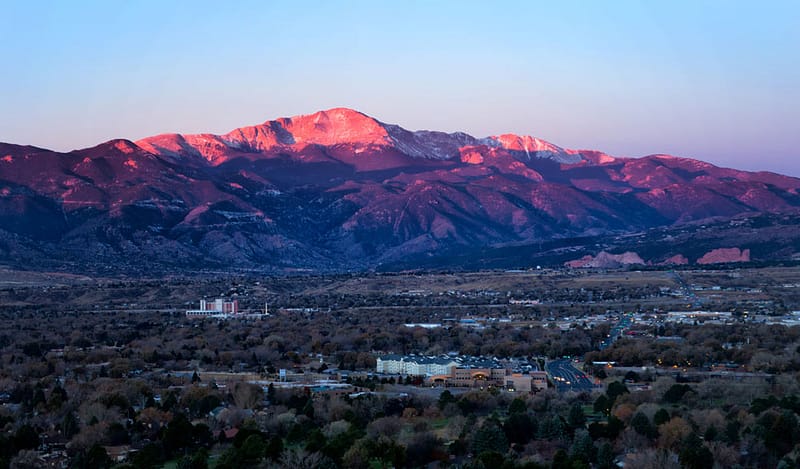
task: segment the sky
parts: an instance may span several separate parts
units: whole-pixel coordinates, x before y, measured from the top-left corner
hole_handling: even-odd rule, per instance
[[[479,137],[509,132],[536,136],[566,148],[597,149],[619,157],[664,153],[701,159],[723,166],[800,175],[800,2],[796,1],[546,1],[244,1],[80,1],[0,0],[0,141],[67,151],[115,138],[137,139],[161,133],[218,133],[280,117],[305,114],[334,107],[348,107],[411,130],[463,131]]]

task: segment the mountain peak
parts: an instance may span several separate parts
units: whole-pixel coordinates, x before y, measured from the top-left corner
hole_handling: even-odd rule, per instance
[[[310,114],[279,118],[257,125],[238,128],[224,135],[199,134],[193,135],[164,134],[140,140],[135,144],[149,152],[174,156],[187,155],[198,155],[214,165],[221,164],[240,153],[303,152],[306,147],[313,145],[328,147],[344,146],[359,149],[357,153],[364,155],[373,153],[362,151],[369,147],[390,147],[412,158],[443,160],[460,157],[460,151],[464,146],[484,145],[491,148],[501,148],[512,152],[517,159],[545,158],[561,163],[571,164],[584,161],[580,153],[563,149],[546,141],[527,135],[506,134],[479,139],[461,132],[449,133],[428,130],[410,131],[396,125],[384,123],[359,111],[344,107],[337,107]]]
[[[335,145],[340,144],[358,144],[367,145],[371,144],[384,145],[390,143],[386,129],[380,122],[360,112],[347,108],[333,108],[308,115],[304,115],[264,122],[263,127],[273,128],[276,121],[294,137],[294,143],[303,144]]]

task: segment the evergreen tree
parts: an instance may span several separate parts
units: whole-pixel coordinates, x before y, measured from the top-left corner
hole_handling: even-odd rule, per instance
[[[508,440],[512,443],[521,444],[525,444],[535,436],[537,428],[536,429],[536,424],[530,416],[526,413],[512,413],[503,424],[503,429]]]
[[[609,442],[604,442],[598,449],[596,461],[598,469],[615,469],[616,467],[614,461],[615,457],[614,455],[613,448]]]
[[[79,465],[78,467],[84,467],[88,469],[104,469],[112,466],[113,462],[103,447],[97,444],[95,444],[86,452],[84,461],[78,461]]]
[[[65,438],[70,439],[80,431],[80,427],[74,412],[69,411],[65,416],[60,425],[60,429],[62,434]]]
[[[623,394],[629,393],[629,391],[623,383],[619,381],[614,381],[608,385],[607,389],[606,394],[611,403],[611,407],[616,400],[616,399]]]
[[[588,431],[581,429],[576,432],[573,444],[570,449],[570,455],[573,460],[580,461],[587,464],[594,459],[594,453],[595,449],[591,438]]]
[[[610,410],[613,403],[605,394],[601,394],[595,401],[593,405],[593,409],[595,412],[602,413],[606,415],[610,415]]]
[[[519,398],[515,398],[509,405],[508,413],[513,415],[514,414],[523,413],[527,412],[527,407],[524,401]]]
[[[437,404],[440,410],[445,408],[448,404],[457,402],[456,399],[449,390],[443,390],[440,395]]]
[[[583,427],[586,422],[586,418],[584,413],[583,408],[580,402],[575,402],[571,407],[569,412],[567,421],[570,427],[575,428]]]
[[[657,430],[651,423],[647,416],[641,412],[637,412],[632,419],[630,425],[637,433],[650,439],[655,438],[658,434]]]
[[[669,413],[665,408],[661,408],[654,414],[653,421],[654,425],[658,426],[669,421],[670,417]]]
[[[508,439],[497,423],[491,420],[487,420],[482,424],[473,437],[472,443],[473,453],[478,454],[485,452],[496,452],[504,455],[508,449],[509,445]]]
[[[687,469],[704,469],[712,467],[714,462],[713,454],[710,451],[702,442],[696,433],[692,432],[686,437],[682,443],[682,448],[679,454],[680,463]]]

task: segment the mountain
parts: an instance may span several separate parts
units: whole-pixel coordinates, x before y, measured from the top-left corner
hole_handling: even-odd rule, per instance
[[[16,267],[77,271],[138,273],[204,271],[340,271],[414,265],[415,260],[453,259],[452,253],[479,252],[511,246],[550,246],[606,236],[616,237],[705,223],[766,215],[800,216],[800,179],[764,172],[748,172],[717,167],[697,160],[656,154],[640,158],[616,158],[597,151],[565,149],[534,137],[509,134],[479,138],[462,133],[405,130],[349,109],[338,108],[307,115],[273,120],[220,135],[162,134],[137,141],[113,140],[91,148],[62,153],[34,147],[0,143],[0,262]],[[657,263],[687,253],[669,250],[669,244],[643,261]],[[785,259],[800,251],[793,238],[783,240],[775,255]],[[752,248],[752,260],[768,259],[757,247],[728,244],[706,249]],[[580,251],[581,256],[599,254],[600,248]]]

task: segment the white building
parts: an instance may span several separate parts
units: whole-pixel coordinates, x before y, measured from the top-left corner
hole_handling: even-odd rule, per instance
[[[200,308],[196,310],[186,310],[186,316],[190,318],[215,317],[223,317],[237,314],[239,313],[238,304],[238,300],[232,300],[228,301],[220,298],[210,302],[204,299],[200,299]]]
[[[376,357],[376,372],[387,374],[401,374],[419,376],[432,376],[437,375],[450,374],[453,367],[460,366],[459,362],[451,358],[439,357],[388,355]]]

